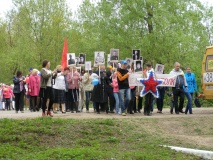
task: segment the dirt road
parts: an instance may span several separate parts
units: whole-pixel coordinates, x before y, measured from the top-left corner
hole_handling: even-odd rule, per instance
[[[61,114],[63,113],[59,112],[56,114],[52,114],[55,116],[52,118],[70,118],[79,119],[98,118],[160,118],[185,117],[198,117],[213,116],[213,108],[193,108],[193,113],[192,115],[186,114],[188,115],[182,114],[181,113],[178,115],[174,114],[170,114],[168,108],[167,108],[163,110],[163,114],[155,113],[157,112],[156,108],[154,111],[152,115],[153,116],[144,116],[143,113],[137,113],[132,115],[128,114],[127,115],[127,116],[116,115],[115,113],[111,113],[107,114],[105,113],[97,114],[92,111],[91,110],[88,114],[84,109],[82,113],[72,113],[68,112],[65,114]],[[15,111],[14,110],[10,111],[2,111],[1,109],[0,114],[0,118],[18,119],[22,119],[35,118],[41,117],[41,111],[37,112],[31,112],[28,110],[24,111],[24,113],[18,112],[20,113],[15,113]]]

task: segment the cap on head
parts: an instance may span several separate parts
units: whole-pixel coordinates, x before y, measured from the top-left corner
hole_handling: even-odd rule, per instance
[[[122,60],[121,62],[122,66],[123,64],[127,64],[127,61],[126,60]]]

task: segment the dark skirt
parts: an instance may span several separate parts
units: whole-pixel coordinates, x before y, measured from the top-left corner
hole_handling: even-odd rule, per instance
[[[39,97],[45,99],[53,99],[54,98],[53,95],[53,88],[51,87],[47,87],[45,88],[40,88]]]
[[[68,102],[78,102],[79,100],[79,89],[69,89],[68,92]]]
[[[92,93],[91,100],[94,102],[102,103],[106,103],[108,100],[106,87],[105,89],[101,84],[97,84],[99,85],[94,86]]]
[[[63,90],[53,89],[54,95],[53,94],[54,98],[53,102],[56,103],[60,104],[64,104],[66,101],[65,91]]]

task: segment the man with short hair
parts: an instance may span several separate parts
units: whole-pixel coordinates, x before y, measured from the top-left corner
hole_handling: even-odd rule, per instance
[[[170,73],[171,74],[172,74],[177,76],[176,80],[175,87],[172,88],[174,99],[175,113],[178,114],[180,113],[178,112],[184,113],[183,109],[184,99],[184,95],[185,95],[183,87],[185,86],[187,91],[187,86],[188,86],[185,78],[184,73],[180,68],[180,63],[176,62],[175,61],[174,68]],[[171,108],[170,113],[173,114],[173,109],[172,110]],[[179,98],[179,107],[178,104],[178,96]]]
[[[117,75],[119,90],[120,98],[119,96],[120,100],[121,110],[123,116],[126,116],[125,110],[126,110],[128,105],[131,98],[131,91],[129,87],[128,77],[129,77],[130,72],[126,69],[127,67],[127,62],[126,60],[122,60],[121,63],[121,69],[120,67],[117,71]]]

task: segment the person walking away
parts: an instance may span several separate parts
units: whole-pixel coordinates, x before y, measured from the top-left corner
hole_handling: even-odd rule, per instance
[[[185,95],[183,87],[185,87],[187,91],[188,90],[187,86],[188,86],[185,78],[184,73],[180,68],[180,63],[176,62],[175,61],[174,68],[170,73],[171,74],[172,74],[177,76],[176,81],[175,87],[172,88],[174,100],[175,112],[177,114],[179,114],[179,112],[184,113],[186,113],[183,110],[184,99],[184,95]],[[178,97],[180,101],[179,102],[179,106],[178,103]]]
[[[22,76],[22,72],[21,71],[17,71],[16,76],[13,77],[13,81],[14,85],[13,92],[15,96],[15,109],[17,114],[19,110],[23,113],[24,113],[24,96],[25,92],[24,90],[25,78],[26,77]]]
[[[40,90],[40,77],[38,75],[38,71],[37,69],[33,69],[31,75],[29,76],[28,89],[28,93],[30,97],[31,103],[30,105],[32,105],[31,108],[34,113],[36,110],[39,111],[39,107],[37,106],[37,102]]]

